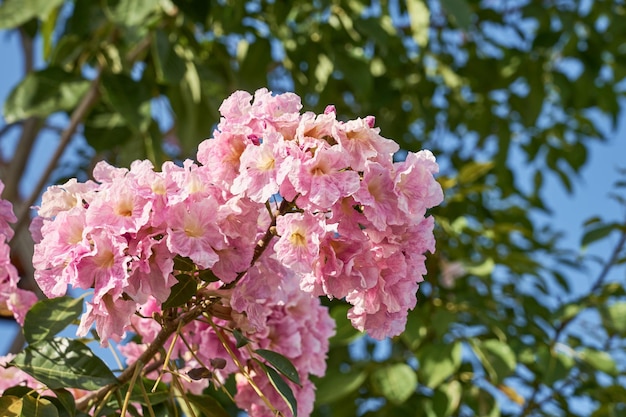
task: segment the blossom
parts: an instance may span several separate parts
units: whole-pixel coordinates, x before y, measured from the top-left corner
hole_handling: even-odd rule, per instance
[[[325,225],[323,219],[318,216],[309,214],[291,213],[277,218],[276,227],[277,232],[280,237],[274,248],[278,257],[284,265],[298,272],[303,272],[308,270],[316,256],[319,254],[319,247],[322,235],[325,233]]]

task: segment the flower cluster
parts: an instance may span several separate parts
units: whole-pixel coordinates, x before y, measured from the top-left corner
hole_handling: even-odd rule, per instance
[[[0,312],[13,315],[18,323],[23,324],[26,313],[36,300],[35,293],[18,288],[18,284],[19,278],[18,273],[10,258],[10,249],[8,243],[13,236],[13,231],[9,224],[16,222],[11,203],[5,200],[0,199]],[[4,184],[0,180],[0,196],[4,188]]]
[[[46,191],[39,211],[41,226],[33,260],[39,285],[48,297],[62,296],[70,287],[94,290],[77,332],[83,336],[94,323],[102,342],[120,339],[128,329],[136,332],[145,344],[155,338],[161,325],[155,320],[182,272],[196,281],[198,290],[194,300],[211,300],[207,318],[186,324],[184,340],[172,338],[174,356],[183,360],[187,370],[204,367],[217,358],[231,359],[213,374],[218,381],[233,373],[239,373],[237,402],[253,416],[271,415],[271,411],[250,390],[250,379],[270,398],[275,395],[264,373],[251,360],[255,348],[270,349],[291,359],[301,375],[302,386],[294,388],[302,416],[310,413],[314,391],[307,374],[324,374],[326,353],[334,325],[316,296],[344,299],[353,305],[348,315],[354,326],[376,338],[398,335],[404,329],[408,310],[415,306],[417,286],[425,273],[424,252],[434,250],[433,221],[425,212],[442,201],[442,190],[432,176],[439,169],[431,152],[409,153],[403,162],[392,161],[398,145],[380,136],[373,117],[344,122],[337,120],[334,108],[330,105],[323,114],[301,113],[300,97],[290,93],[274,95],[263,88],[253,95],[237,91],[219,107],[222,117],[213,138],[200,143],[196,162],[165,163],[159,173],[148,161],[135,161],[129,169],[115,168],[101,161],[92,172],[95,180],[80,184],[74,180]],[[222,329],[237,329],[251,342],[246,349],[237,349],[232,334]],[[146,346],[131,343],[122,349],[129,359],[137,358]],[[194,265],[192,272],[176,267],[174,261],[189,258]],[[201,389],[206,382],[189,382],[188,389]]]

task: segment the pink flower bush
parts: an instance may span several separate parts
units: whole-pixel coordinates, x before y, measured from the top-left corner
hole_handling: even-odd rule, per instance
[[[17,268],[11,263],[10,254],[10,248],[7,244],[14,234],[9,224],[17,221],[10,202],[0,199],[0,310],[6,310],[11,313],[19,324],[23,324],[24,319],[27,311],[36,301],[36,297],[34,293],[18,288],[19,278]],[[0,180],[0,196],[4,188],[4,184]]]
[[[296,367],[302,384],[289,383],[298,401],[298,415],[307,416],[313,408],[314,391],[308,375],[324,375],[328,340],[335,326],[317,296],[343,299],[352,305],[348,315],[354,326],[378,339],[402,333],[409,309],[415,307],[417,287],[426,272],[424,252],[434,251],[433,220],[425,211],[443,201],[442,189],[433,177],[439,168],[429,150],[409,154],[403,162],[392,162],[399,145],[381,136],[372,116],[345,122],[338,120],[333,105],[322,114],[302,113],[299,97],[291,93],[274,95],[262,88],[253,95],[236,91],[219,107],[222,117],[212,138],[199,144],[196,163],[188,159],[181,166],[168,162],[158,171],[147,161],[135,161],[129,169],[115,168],[102,161],[94,168],[94,181],[81,184],[74,180],[51,188],[44,194],[37,227],[33,227],[38,242],[33,259],[38,283],[48,297],[63,296],[69,287],[94,290],[77,332],[85,336],[94,323],[103,345],[122,338],[127,330],[139,335],[142,342],[126,344],[120,348],[130,362],[138,358],[161,329],[156,317],[165,313],[161,306],[170,296],[171,288],[181,279],[190,279],[197,291],[189,302],[209,306],[204,316],[187,324],[178,336],[171,336],[172,358],[182,365],[180,376],[218,360],[225,360],[225,365],[211,371],[210,378],[181,378],[181,383],[191,392],[200,392],[211,380],[218,384],[234,373],[237,381],[236,403],[252,416],[270,416],[274,413],[250,385],[251,380],[276,409],[289,416],[290,411],[257,362],[256,349],[268,349],[286,356]],[[237,348],[233,330],[240,332],[249,342],[242,348]],[[180,265],[180,261],[192,262],[192,269]]]

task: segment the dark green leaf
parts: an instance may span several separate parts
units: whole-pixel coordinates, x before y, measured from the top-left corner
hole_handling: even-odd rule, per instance
[[[356,330],[350,321],[347,317],[347,313],[350,308],[348,305],[336,305],[331,308],[330,313],[331,317],[335,320],[336,325],[335,334],[330,340],[330,346],[347,345],[365,334]]]
[[[27,342],[31,344],[47,339],[52,338],[79,317],[82,312],[83,299],[65,296],[57,298],[41,300],[34,304],[27,313],[24,323],[24,335]]]
[[[433,399],[433,408],[434,414],[438,417],[446,417],[452,415],[458,408],[460,404],[462,393],[462,388],[460,382],[453,380],[448,383],[440,385],[435,392]]]
[[[57,111],[70,110],[76,106],[88,89],[90,83],[79,75],[71,74],[57,67],[49,67],[42,70],[30,73],[21,82],[10,94],[4,105],[5,118],[9,123],[24,119],[32,116],[45,117]]]
[[[76,414],[76,409],[75,400],[73,396],[70,392],[63,388],[59,388],[54,390],[53,391],[57,399],[60,404],[67,412],[70,417],[74,417]]]
[[[102,75],[102,83],[107,101],[126,121],[129,127],[136,132],[146,132],[151,122],[151,95],[147,85],[143,82],[134,80],[126,75],[120,74],[111,74],[107,73]]]
[[[163,309],[181,306],[189,301],[197,292],[197,281],[192,277],[185,274],[180,274],[175,277],[179,281],[172,287],[168,299],[163,304]]]
[[[466,0],[440,0],[443,7],[454,19],[459,27],[466,30],[468,29],[471,23],[472,10],[470,8]]]
[[[183,59],[175,52],[173,44],[169,41],[167,33],[162,30],[156,29],[154,41],[152,44],[152,51],[154,58],[157,81],[161,83],[173,85],[178,84],[182,79],[186,71],[186,65]]]
[[[238,329],[234,329],[233,332],[233,336],[235,337],[236,343],[236,348],[240,348],[250,343],[250,340],[245,337]]]
[[[408,365],[404,363],[397,363],[378,368],[369,376],[373,387],[376,392],[383,396],[394,404],[400,404],[409,398],[415,391],[417,387],[417,379],[416,372]]]
[[[263,358],[277,370],[293,382],[299,385],[301,384],[300,382],[299,375],[296,369],[289,359],[282,355],[276,352],[264,349],[258,349],[254,351]]]
[[[200,395],[186,394],[187,397],[192,404],[201,412],[204,417],[229,417],[229,415],[224,409],[218,401],[214,398],[208,395]]]
[[[174,259],[174,265],[173,269],[176,271],[186,271],[184,272],[192,271],[196,268],[194,263],[190,258],[177,255]]]
[[[82,342],[65,338],[56,338],[51,340],[46,340],[30,345],[22,352],[18,354],[11,363],[29,374],[51,389],[66,388],[80,388],[88,390],[95,390],[105,385],[116,382],[116,378],[103,361],[99,358]]]
[[[272,385],[277,391],[285,401],[289,407],[294,417],[297,417],[297,402],[290,387],[282,378],[278,372],[271,367],[263,364],[263,367]]]
[[[613,231],[618,229],[620,225],[616,223],[610,223],[608,224],[594,224],[593,227],[587,229],[582,238],[581,242],[581,246],[586,247],[591,244],[604,238],[609,235]]]

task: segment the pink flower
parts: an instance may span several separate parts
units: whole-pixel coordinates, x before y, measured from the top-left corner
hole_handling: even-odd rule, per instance
[[[97,333],[100,337],[102,346],[108,346],[109,338],[119,342],[130,322],[130,319],[136,310],[137,304],[133,301],[125,300],[121,298],[114,299],[111,295],[106,294],[97,302],[86,302],[86,312],[82,315],[80,324],[77,330],[77,336],[84,337],[88,333],[91,326],[95,323]]]
[[[170,221],[167,236],[167,244],[170,251],[179,255],[191,258],[197,265],[204,269],[210,268],[220,259],[215,251],[226,248],[226,240],[216,224],[216,217],[218,210],[217,203],[214,199],[208,198],[201,201],[186,203],[180,203],[170,208],[168,214]]]
[[[321,148],[316,151],[314,156],[298,165],[297,169],[292,171],[289,178],[296,192],[300,193],[305,200],[312,203],[313,207],[327,208],[333,205],[341,198],[349,196],[356,192],[359,188],[360,184],[359,174],[351,169],[346,154],[336,146],[329,148]],[[306,203],[304,206],[299,198],[298,204],[306,208]]]
[[[434,157],[430,151],[421,151],[417,153],[409,152],[404,162],[394,164],[395,171],[394,186],[395,191],[398,195],[398,206],[407,216],[414,217],[419,217],[424,216],[427,208],[433,207],[439,204],[443,201],[443,194],[442,189],[438,182],[434,179],[433,174],[438,173],[438,166],[435,161]]]
[[[369,162],[365,164],[363,178],[359,189],[354,195],[354,199],[362,205],[365,217],[379,230],[385,230],[388,224],[398,224],[402,222],[398,206],[398,198],[394,191],[394,186],[390,171],[388,168],[376,162]]]
[[[343,151],[347,153],[351,161],[351,168],[357,171],[364,171],[365,164],[368,159],[391,159],[392,154],[399,150],[398,144],[379,135],[379,129],[371,126],[371,119],[358,119],[341,124],[334,124],[333,137],[337,140]]]
[[[241,155],[240,162],[240,173],[234,181],[230,191],[234,194],[244,194],[254,201],[263,203],[279,191],[279,186],[277,180],[277,174],[280,164],[285,156],[285,150],[283,136],[277,133],[270,133],[263,137],[262,142],[257,146],[247,146]]]
[[[309,270],[315,258],[319,253],[319,249],[321,237],[325,234],[325,224],[323,218],[307,213],[290,213],[283,216],[278,217],[276,224],[277,232],[280,237],[274,247],[277,256],[283,264],[297,272],[305,272]]]

